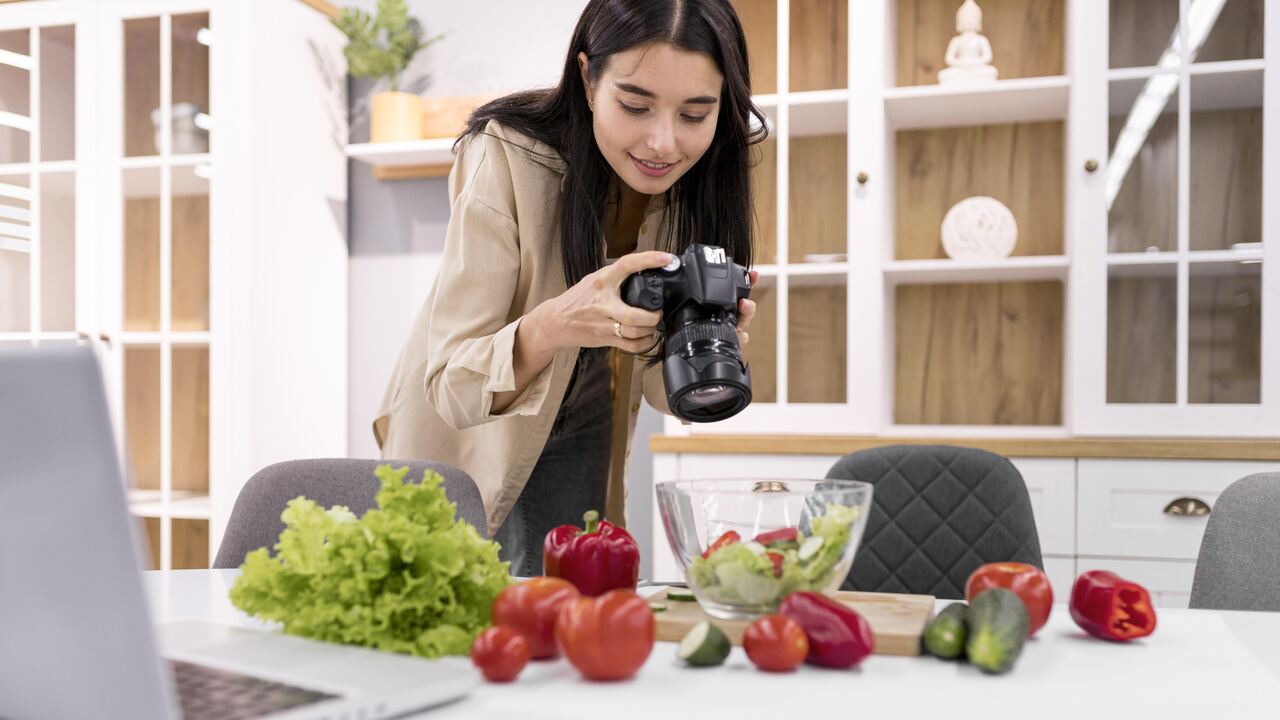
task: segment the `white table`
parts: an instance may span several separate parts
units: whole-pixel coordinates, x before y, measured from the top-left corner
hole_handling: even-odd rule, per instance
[[[1135,720],[1151,718],[1280,718],[1280,614],[1183,610],[1159,610],[1157,633],[1144,641],[1125,645],[1102,642],[1080,633],[1061,604],[1007,676],[986,676],[967,665],[928,658],[872,656],[857,671],[833,671],[804,666],[790,674],[757,672],[737,647],[723,667],[704,669],[686,668],[675,658],[675,643],[657,643],[647,663],[634,679],[615,684],[582,681],[565,660],[530,664],[512,685],[483,684],[469,698],[422,715],[431,718],[634,718],[806,720],[892,718],[1064,717],[1072,720],[1121,717],[1122,710]],[[238,570],[145,572],[147,589],[156,622],[196,619],[250,627],[266,627],[235,609],[226,597]]]

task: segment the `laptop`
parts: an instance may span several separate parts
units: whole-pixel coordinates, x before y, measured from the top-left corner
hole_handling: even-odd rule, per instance
[[[137,525],[129,513],[99,366],[90,346],[70,343],[0,343],[0,719],[130,718],[138,720],[184,717],[375,718],[395,716],[459,699],[475,688],[479,676],[465,659],[429,660],[290,637],[281,633],[190,621],[152,627],[142,580]]]

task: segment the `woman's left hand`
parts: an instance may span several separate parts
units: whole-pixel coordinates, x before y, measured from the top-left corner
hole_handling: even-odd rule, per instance
[[[748,329],[756,313],[757,306],[755,302],[749,299],[741,299],[738,305],[738,316],[737,335],[740,348],[745,348],[749,341]],[[757,270],[750,270],[749,275],[753,289],[757,284],[759,275]]]

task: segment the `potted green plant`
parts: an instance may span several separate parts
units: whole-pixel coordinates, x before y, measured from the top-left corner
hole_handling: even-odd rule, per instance
[[[422,109],[420,97],[413,93],[399,91],[401,75],[416,53],[444,35],[424,39],[420,21],[409,16],[406,0],[379,0],[375,16],[356,8],[344,8],[333,24],[349,39],[344,51],[350,74],[359,77],[386,78],[390,89],[373,95],[371,125],[371,142],[384,142],[421,139],[422,135]]]

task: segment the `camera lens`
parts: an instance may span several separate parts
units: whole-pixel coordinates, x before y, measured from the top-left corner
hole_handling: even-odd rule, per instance
[[[685,308],[674,320],[682,325],[669,334],[665,348],[664,373],[670,406],[674,415],[693,422],[711,422],[734,416],[751,402],[750,377],[737,342],[735,323],[718,313],[694,306]]]
[[[742,403],[743,395],[739,388],[719,384],[701,387],[690,391],[681,398],[680,414],[692,416],[702,419],[715,419],[730,415],[734,409]]]

